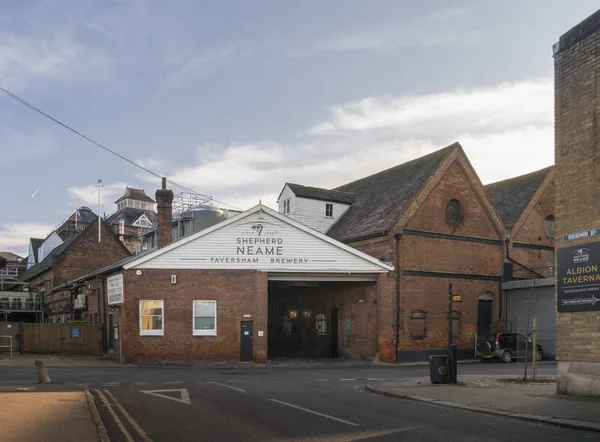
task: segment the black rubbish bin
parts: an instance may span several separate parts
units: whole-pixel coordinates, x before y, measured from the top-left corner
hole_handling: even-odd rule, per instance
[[[449,383],[449,363],[447,355],[431,355],[429,359],[430,359],[430,382],[436,384],[445,384]]]

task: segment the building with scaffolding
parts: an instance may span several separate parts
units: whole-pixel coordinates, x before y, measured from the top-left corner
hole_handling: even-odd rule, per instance
[[[174,196],[172,208],[172,241],[174,242],[226,220],[239,213],[239,211],[221,208],[215,206],[212,196],[189,192],[182,192]],[[155,227],[140,234],[140,243],[141,251],[151,250],[157,246],[157,231]]]

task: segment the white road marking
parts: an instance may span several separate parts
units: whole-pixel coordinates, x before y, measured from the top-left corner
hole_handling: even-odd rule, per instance
[[[383,380],[387,380],[383,378],[368,378],[365,380],[370,381],[374,381]]]
[[[242,389],[229,385],[216,382],[212,381],[208,381],[207,383],[218,385],[224,387],[241,392],[245,393],[246,391]]]
[[[167,381],[163,383],[166,385],[167,384],[183,384],[183,382],[181,381]]]
[[[105,383],[99,384],[103,387],[115,387],[120,385],[120,383],[116,382],[113,382],[109,383]]]
[[[150,382],[140,381],[138,382],[134,382],[130,385],[139,386],[146,385],[150,385]]]
[[[91,384],[87,383],[80,383],[75,385],[80,386],[85,388],[89,386]]]
[[[355,381],[358,379],[352,378],[345,378],[341,379],[338,380],[342,381]]]
[[[191,405],[191,402],[188,391],[185,389],[166,389],[164,390],[153,390],[139,391],[143,393],[166,399],[167,399],[186,404]],[[168,393],[171,392],[179,392],[181,395],[181,399],[163,394],[161,393]]]
[[[292,404],[282,401],[275,399],[269,399],[272,401],[279,404],[283,405],[303,411],[335,421],[346,424],[352,426],[358,427],[359,424],[342,419],[338,418],[312,410]]]

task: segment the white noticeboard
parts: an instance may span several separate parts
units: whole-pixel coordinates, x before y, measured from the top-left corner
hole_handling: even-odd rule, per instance
[[[123,275],[119,274],[107,278],[107,296],[108,304],[110,305],[123,303],[124,295],[123,279]]]

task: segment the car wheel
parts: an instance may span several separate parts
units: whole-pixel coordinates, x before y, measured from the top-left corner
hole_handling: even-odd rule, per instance
[[[536,354],[536,361],[540,362],[543,358],[543,352],[539,350],[538,350]]]
[[[504,363],[508,363],[512,362],[512,354],[509,350],[505,350],[502,354],[501,358]]]

